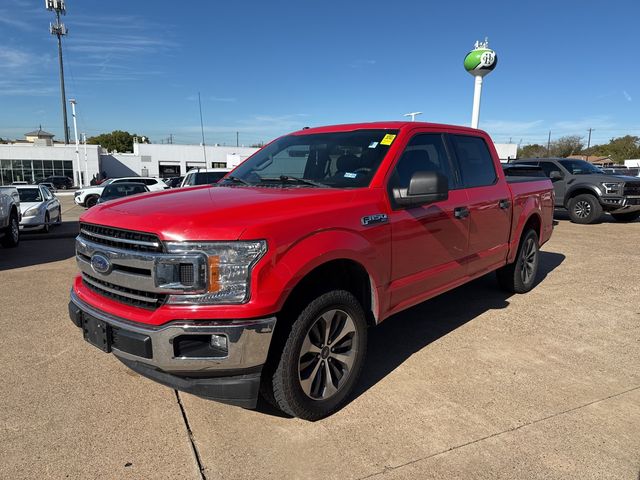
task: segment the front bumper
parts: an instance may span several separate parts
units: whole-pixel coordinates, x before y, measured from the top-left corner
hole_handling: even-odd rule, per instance
[[[44,217],[41,215],[37,215],[29,217],[22,216],[19,227],[22,229],[25,229],[43,227],[44,225]]]
[[[105,351],[111,352],[134,371],[170,387],[204,397],[249,408],[254,407],[256,403],[261,369],[266,360],[276,320],[275,317],[250,320],[227,320],[223,321],[209,320],[196,321],[176,320],[160,326],[141,325],[98,310],[80,299],[72,289],[68,312],[73,323],[84,331],[85,340],[89,338],[87,319],[94,319],[103,329],[104,345],[99,346]],[[190,338],[197,344],[213,335],[226,338],[226,349],[189,349]]]
[[[640,196],[619,196],[615,197],[605,196],[601,198],[601,203],[605,210],[610,213],[623,213],[640,211]]]

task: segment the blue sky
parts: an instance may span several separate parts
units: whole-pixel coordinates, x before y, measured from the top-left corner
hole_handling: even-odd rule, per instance
[[[640,1],[600,1],[485,2],[482,7],[473,2],[377,1],[204,1],[67,0],[66,24],[70,33],[64,40],[67,96],[77,98],[79,130],[91,135],[120,128],[146,135],[158,143],[172,134],[175,142],[199,143],[200,133],[197,94],[201,91],[206,142],[234,144],[237,130],[242,144],[257,143],[305,126],[364,121],[403,119],[404,112],[423,111],[420,120],[459,124],[469,124],[473,91],[473,78],[463,70],[462,60],[477,39],[488,37],[500,60],[496,70],[484,80],[480,126],[500,142],[544,143],[550,129],[553,137],[570,134],[586,136],[588,128],[594,128],[592,144],[625,134],[640,135],[640,64],[638,56]],[[62,137],[56,42],[47,29],[54,15],[44,9],[42,0],[0,0],[0,138],[15,138],[39,126]]]

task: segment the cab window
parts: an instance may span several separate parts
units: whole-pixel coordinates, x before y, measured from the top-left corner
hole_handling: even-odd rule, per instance
[[[466,188],[470,188],[493,185],[497,179],[494,162],[489,150],[484,140],[479,137],[463,135],[451,135],[450,137],[460,169],[463,183]]]

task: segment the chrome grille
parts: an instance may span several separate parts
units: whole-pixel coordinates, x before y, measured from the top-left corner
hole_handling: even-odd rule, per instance
[[[166,300],[166,296],[124,287],[104,281],[89,275],[83,272],[82,275],[83,282],[87,287],[95,292],[107,297],[129,305],[149,309],[154,309],[161,305]]]
[[[137,251],[152,252],[163,252],[162,244],[157,236],[152,234],[90,224],[84,223],[80,223],[80,237],[84,238],[92,242],[112,247]]]

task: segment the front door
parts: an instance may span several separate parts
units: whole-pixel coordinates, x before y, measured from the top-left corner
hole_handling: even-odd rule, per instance
[[[388,187],[392,209],[389,217],[392,231],[391,308],[394,312],[434,296],[460,281],[466,273],[463,261],[467,253],[469,219],[463,215],[457,218],[454,210],[467,204],[466,190],[460,188],[441,134],[419,133],[412,137],[394,168]],[[392,192],[393,188],[408,188],[411,177],[416,171],[438,171],[449,178],[449,196],[447,200],[416,207],[403,208],[394,204]]]

